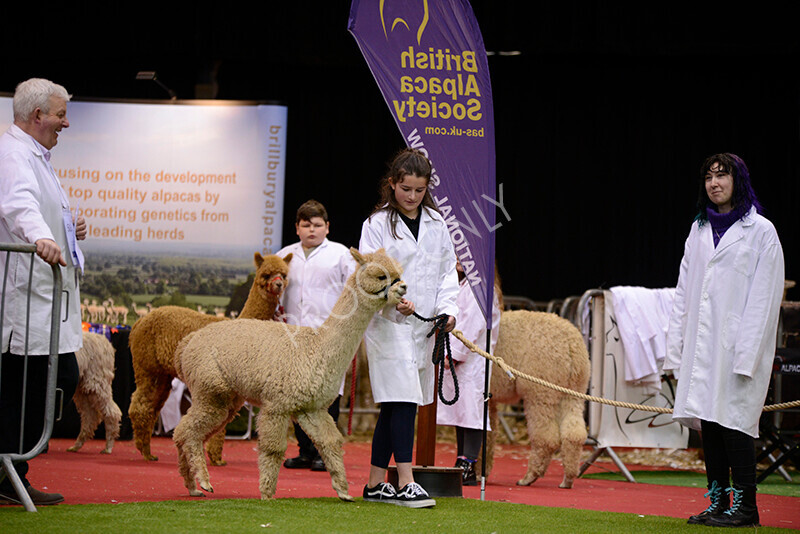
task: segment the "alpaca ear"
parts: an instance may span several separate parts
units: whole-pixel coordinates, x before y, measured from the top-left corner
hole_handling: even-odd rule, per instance
[[[293,257],[293,253],[288,253],[283,259],[285,263],[289,263]]]
[[[351,254],[356,261],[359,265],[363,265],[368,262],[366,260],[356,248],[352,247],[350,249]]]
[[[264,260],[260,253],[256,252],[254,254],[254,262],[257,270],[260,267]]]

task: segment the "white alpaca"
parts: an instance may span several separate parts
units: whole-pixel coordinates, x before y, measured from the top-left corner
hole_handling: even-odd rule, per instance
[[[399,279],[403,268],[382,250],[363,255],[355,249],[350,250],[359,265],[349,279],[330,316],[319,329],[247,319],[240,319],[211,324],[189,335],[182,340],[175,354],[176,371],[192,392],[193,403],[175,430],[174,439],[178,449],[179,469],[191,496],[204,495],[197,487],[213,492],[202,447],[205,439],[225,426],[238,412],[245,401],[261,407],[257,421],[260,481],[259,486],[262,499],[272,498],[276,489],[278,473],[287,445],[287,425],[293,416],[315,444],[332,478],[332,486],[341,500],[351,501],[342,456],[343,437],[326,410],[337,396],[341,381],[375,312],[387,306],[395,306],[406,292],[406,284]]]
[[[113,347],[105,336],[97,333],[83,332],[83,347],[75,353],[80,373],[80,378],[73,399],[81,420],[81,429],[75,443],[66,450],[76,453],[88,439],[92,439],[96,429],[101,421],[105,422],[106,446],[102,453],[111,454],[115,440],[119,437],[120,430],[121,412],[112,395],[112,383],[114,376],[115,352]]]

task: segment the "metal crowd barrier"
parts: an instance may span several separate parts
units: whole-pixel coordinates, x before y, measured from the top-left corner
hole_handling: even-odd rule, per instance
[[[5,297],[7,290],[9,268],[13,254],[30,254],[30,264],[27,290],[26,311],[25,346],[23,355],[26,359],[23,368],[22,413],[19,434],[19,448],[17,452],[0,451],[0,481],[8,476],[26,511],[37,511],[13,465],[21,461],[28,461],[42,452],[46,447],[53,430],[55,411],[55,400],[58,358],[58,351],[62,286],[61,268],[57,265],[52,266],[53,276],[53,305],[51,314],[49,356],[45,407],[44,426],[41,436],[32,450],[24,451],[26,391],[28,362],[28,343],[30,328],[30,304],[36,246],[32,244],[22,244],[0,243],[0,253],[5,252],[5,261],[2,280],[2,293],[0,293],[0,340],[9,334],[4,332],[2,319],[6,313],[6,302]],[[0,380],[2,377],[2,360],[0,360]],[[40,328],[44,325],[31,325],[35,328]]]

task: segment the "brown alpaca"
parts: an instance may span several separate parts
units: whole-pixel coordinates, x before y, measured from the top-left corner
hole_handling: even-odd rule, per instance
[[[523,378],[510,379],[499,368],[495,368],[491,378],[491,397],[489,407],[493,431],[487,434],[487,475],[491,471],[496,428],[498,430],[497,403],[512,404],[522,399],[531,446],[527,474],[516,483],[527,486],[543,476],[553,456],[559,449],[564,470],[564,478],[559,488],[571,488],[579,472],[581,452],[587,436],[586,426],[583,416],[584,400],[534,383]],[[582,335],[572,323],[552,313],[518,310],[504,312],[501,317],[495,355],[503,359],[509,366],[529,375],[580,393],[586,392],[590,375],[589,357]]]
[[[375,312],[387,306],[395,306],[406,292],[406,284],[399,279],[403,268],[382,250],[363,255],[351,247],[351,253],[359,265],[349,278],[328,319],[317,329],[280,323],[239,319],[207,326],[182,340],[176,352],[176,367],[179,376],[192,391],[193,404],[174,431],[174,440],[178,449],[179,469],[191,496],[203,496],[198,487],[213,492],[202,448],[203,441],[224,427],[237,414],[244,401],[261,406],[257,419],[260,482],[259,486],[262,499],[273,498],[276,489],[278,473],[287,448],[287,425],[293,416],[313,441],[332,478],[332,485],[340,499],[350,501],[342,454],[343,437],[326,410],[337,396],[341,379],[351,362],[366,329]]]
[[[175,350],[183,337],[209,324],[227,319],[176,306],[164,306],[153,310],[135,323],[131,331],[129,340],[136,385],[136,389],[132,395],[129,411],[136,446],[146,460],[158,460],[150,451],[150,440],[157,417],[170,392],[172,379],[177,376],[174,363]],[[287,283],[288,263],[291,259],[292,253],[282,259],[274,254],[264,257],[255,252],[256,276],[240,317],[267,320],[273,319],[282,293]],[[212,465],[226,465],[221,456],[225,434],[223,429],[208,442],[208,454]]]
[[[106,448],[100,453],[111,454],[115,440],[119,437],[122,412],[112,397],[112,382],[114,377],[115,351],[112,345],[105,336],[97,333],[83,332],[83,347],[75,353],[80,375],[79,382],[74,394],[73,399],[81,421],[81,429],[75,443],[66,451],[77,452],[93,436],[101,420],[105,424]]]

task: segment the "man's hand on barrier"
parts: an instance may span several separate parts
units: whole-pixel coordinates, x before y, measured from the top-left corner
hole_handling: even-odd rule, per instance
[[[36,241],[36,253],[42,260],[51,265],[59,264],[66,267],[66,262],[61,253],[61,249],[54,240],[43,238]]]

